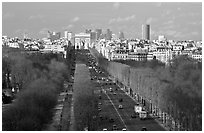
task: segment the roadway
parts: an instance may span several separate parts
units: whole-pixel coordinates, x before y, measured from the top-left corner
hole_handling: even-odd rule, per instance
[[[99,67],[94,67],[96,68],[90,69],[91,76],[93,77],[97,76],[96,77],[93,81],[97,82],[99,87],[98,86],[98,90],[104,90],[99,94],[96,95],[101,95],[102,98],[98,101],[103,104],[100,106],[101,108],[99,115],[108,118],[113,118],[115,122],[110,123],[106,119],[104,123],[104,120],[99,121],[98,130],[103,130],[103,128],[107,128],[108,130],[112,130],[112,125],[117,125],[118,130],[123,130],[121,129],[125,128],[129,131],[140,131],[144,126],[149,131],[164,131],[166,130],[162,127],[152,118],[144,120],[140,120],[139,118],[131,118],[131,116],[134,112],[134,107],[136,104],[136,102],[122,90],[116,85],[112,84],[110,85],[104,84],[104,79],[102,82],[102,78],[108,79],[108,73],[102,71]],[[118,107],[119,105],[123,105],[123,109],[119,109]],[[113,88],[113,92],[110,92],[110,87]],[[122,97],[123,101],[119,103],[119,98],[120,100]],[[95,66],[93,63],[94,61],[91,60],[92,64]],[[112,80],[107,82],[112,82],[113,84]]]
[[[107,90],[106,93],[109,96],[113,103],[116,108],[117,106],[117,109],[125,124],[127,128],[127,130],[132,131],[139,131],[143,128],[141,127],[145,127],[148,129],[146,130],[155,131],[165,131],[165,129],[158,124],[154,119],[141,120],[138,118],[131,118],[131,116],[134,112],[134,106],[136,103],[128,95],[123,92],[125,91],[120,90],[120,88],[115,85],[113,92],[111,92]],[[121,105],[123,106],[123,109],[119,109],[118,106]],[[123,98],[123,102],[119,102],[119,99]],[[117,88],[117,91],[114,89]],[[115,92],[116,94],[113,93]]]

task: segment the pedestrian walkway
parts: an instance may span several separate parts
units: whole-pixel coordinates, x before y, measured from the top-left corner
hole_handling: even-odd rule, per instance
[[[74,99],[72,95],[71,106],[71,111],[70,120],[70,124],[69,131],[75,131],[75,123],[74,110]]]

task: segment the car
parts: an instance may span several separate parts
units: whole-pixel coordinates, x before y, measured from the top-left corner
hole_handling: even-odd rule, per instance
[[[3,92],[2,95],[2,100],[3,104],[7,104],[12,103],[13,98],[12,97],[11,95],[5,92]]]
[[[102,108],[98,107],[98,111],[101,111],[101,109]]]
[[[119,102],[123,102],[123,99],[121,98],[120,97]]]
[[[112,93],[115,95],[116,95],[116,92]]]
[[[123,109],[123,106],[121,105],[118,106],[119,109]]]
[[[115,125],[113,125],[112,129],[113,131],[117,130],[117,126]]]
[[[99,99],[101,99],[101,95],[99,95]]]
[[[107,128],[103,128],[103,131],[107,131]]]
[[[102,103],[98,103],[98,105],[102,105]]]
[[[137,115],[135,113],[131,115],[131,118],[137,118]]]
[[[140,119],[143,120],[147,119],[147,112],[145,111],[140,111],[139,114]]]
[[[102,115],[99,115],[99,118],[102,119],[103,118]]]
[[[122,131],[127,131],[127,129],[125,128],[123,128]]]
[[[113,123],[114,121],[113,117],[112,119],[111,117],[109,120],[110,123]]]
[[[141,131],[147,131],[147,128],[146,127],[142,127]]]

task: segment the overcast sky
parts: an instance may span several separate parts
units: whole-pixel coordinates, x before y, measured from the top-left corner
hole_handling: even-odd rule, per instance
[[[72,31],[74,33],[84,32],[88,27],[89,29],[102,28],[104,32],[107,28],[111,29],[117,35],[119,31],[123,31],[126,38],[141,38],[142,24],[146,24],[146,23],[151,25],[151,39],[156,39],[160,35],[165,35],[167,39],[180,40],[202,40],[202,3],[160,3],[156,2],[152,3],[148,2],[143,3],[139,2],[117,3],[102,3],[98,2],[94,3],[87,2],[83,3],[81,2],[73,3],[69,2],[65,3],[58,2],[50,3],[43,3],[39,2],[35,3],[27,2],[29,3],[10,3],[12,2],[7,3],[3,2],[2,5],[2,34],[10,37],[14,37],[16,36],[21,38],[23,37],[23,33],[27,33],[29,37],[36,38],[40,38],[47,37],[47,31],[57,31],[64,32],[64,30]]]

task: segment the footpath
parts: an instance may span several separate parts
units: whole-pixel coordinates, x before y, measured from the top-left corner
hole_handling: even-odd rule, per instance
[[[70,120],[71,118],[71,111],[73,104],[73,87],[74,77],[72,77],[71,81],[67,82],[64,83],[64,91],[59,94],[58,98],[58,102],[54,109],[53,108],[54,115],[51,122],[48,124],[44,130],[45,131],[68,131],[70,127],[71,123],[72,124]]]
[[[83,64],[77,63],[76,65],[74,77],[72,83],[66,83],[64,84],[65,88],[64,92],[60,93],[58,100],[58,103],[54,109],[55,114],[54,115],[52,121],[47,127],[44,131],[76,131],[76,126],[74,112],[74,104],[76,95],[82,91],[81,90],[82,86],[84,87],[89,86],[89,85],[88,81],[90,80],[89,71],[85,64]],[[87,92],[82,92],[83,93],[89,93]]]

